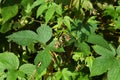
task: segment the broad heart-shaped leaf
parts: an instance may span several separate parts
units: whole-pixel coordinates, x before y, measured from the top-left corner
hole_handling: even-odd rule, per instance
[[[6,69],[5,65],[1,62],[0,63],[0,80],[4,80],[1,78],[4,78],[6,74],[5,74],[4,70]]]
[[[16,70],[9,70],[7,74],[7,80],[16,80],[18,76],[18,71]]]
[[[52,7],[48,8],[47,12],[46,10],[45,19],[46,23],[50,22],[49,21],[53,16],[55,12],[55,8],[51,6]]]
[[[89,35],[88,38],[87,42],[101,46],[105,48],[110,49],[109,44],[107,42],[102,36],[98,35]]]
[[[22,64],[24,65],[20,66],[19,71],[23,72],[23,73],[28,75],[29,77],[33,74],[34,74],[36,70],[35,65],[31,64]]]
[[[47,3],[45,3],[40,6],[39,7],[37,11],[37,19],[44,11],[45,10],[48,8],[47,5]]]
[[[3,7],[1,10],[2,13],[0,14],[2,14],[3,22],[4,23],[8,20],[15,16],[18,12],[18,5],[16,3],[15,5],[7,6]]]
[[[93,46],[94,51],[99,54],[103,56],[113,56],[111,57],[115,56],[116,52],[115,54],[113,51],[106,48],[102,47],[98,45],[94,45],[96,46]]]
[[[26,30],[22,31],[16,32],[6,37],[20,45],[25,45],[26,46],[31,44],[32,43],[39,42],[37,41],[38,39],[38,35],[34,32],[29,30]]]
[[[35,58],[34,62],[37,68],[38,75],[39,74],[41,74],[49,65],[51,61],[52,57],[50,54],[49,50],[45,49],[45,50],[38,52],[37,56]]]
[[[5,53],[0,53],[0,63],[3,63],[1,64],[3,65],[0,64],[1,67],[2,65],[3,66],[7,69],[9,70],[11,69],[15,70],[18,69],[19,64],[19,60],[18,60],[17,56],[12,53],[8,52],[3,52]]]
[[[115,60],[112,66],[111,67],[110,71],[109,69],[107,76],[108,74],[108,80],[120,80],[120,60]]]
[[[52,29],[48,26],[44,24],[42,24],[37,30],[39,41],[44,44],[49,40],[50,40],[50,39],[52,36]]]
[[[91,76],[95,76],[103,74],[105,71],[106,73],[108,69],[109,70],[113,64],[114,62],[114,57],[105,56],[101,56],[101,57],[96,58],[92,65],[92,67],[90,69]]]

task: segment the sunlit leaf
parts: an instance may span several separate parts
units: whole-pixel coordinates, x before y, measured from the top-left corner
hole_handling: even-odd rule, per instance
[[[65,67],[62,71],[62,80],[70,80],[71,75],[72,77],[72,72],[71,72],[66,68]]]
[[[92,3],[88,0],[83,0],[82,5],[82,7],[86,9],[87,10],[93,9],[93,7]]]
[[[24,65],[20,66],[19,71],[20,71],[28,75],[29,77],[33,75],[31,74],[35,74],[36,68],[35,70],[35,65],[31,64],[22,64]]]
[[[70,17],[66,16],[64,18],[64,24],[66,25],[69,30],[71,30],[70,19]]]
[[[60,15],[61,17],[62,13],[62,6],[61,5],[57,5],[55,9],[56,13]]]
[[[34,8],[39,5],[45,2],[47,0],[38,0],[34,1],[34,2],[31,7]]]
[[[120,7],[119,5],[116,9],[117,12],[120,13]]]
[[[16,14],[17,16],[18,10],[18,5],[16,3],[15,5],[7,6],[2,8],[1,11],[2,13],[1,14],[3,19],[3,23],[4,23],[15,16]]]
[[[47,8],[47,4],[45,4],[47,3],[43,4],[40,6],[39,7],[37,11],[37,19]]]
[[[0,56],[0,63],[2,63],[3,64],[5,68],[9,69],[13,69],[14,70],[18,69],[19,63],[19,61],[16,55],[13,54],[15,53],[5,52],[3,53],[1,53]],[[2,66],[1,64],[0,66]],[[13,64],[14,64],[14,65],[13,66]]]
[[[53,16],[55,12],[55,8],[54,7],[50,7],[50,9],[49,7],[45,14],[45,20],[47,24],[49,21]]]
[[[94,58],[93,56],[89,56],[91,57],[87,57],[85,60],[85,62],[86,62],[88,67],[91,68],[93,64]]]
[[[18,76],[18,72],[14,70],[10,70],[9,72],[8,70],[7,76],[7,80],[16,80]]]
[[[2,25],[0,29],[0,32],[3,33],[5,33],[9,31],[10,29],[11,31],[12,23],[7,22],[3,24]]]
[[[56,80],[60,80],[62,76],[62,72],[61,71],[57,71],[59,72],[56,72],[55,76],[56,78]]]
[[[22,0],[21,3],[21,4],[25,9],[29,3],[31,6],[34,0],[28,0],[30,1],[26,0]]]
[[[105,17],[107,15],[108,15],[114,18],[115,20],[118,16],[118,14],[117,14],[113,5],[108,5],[110,6],[107,6],[104,12]]]
[[[61,26],[63,22],[63,17],[62,19],[61,17],[57,19],[58,27],[62,27]]]
[[[52,36],[52,29],[48,26],[44,24],[42,24],[41,27],[40,26],[37,30],[38,36],[40,42],[45,44],[49,39],[50,41],[50,39]]]

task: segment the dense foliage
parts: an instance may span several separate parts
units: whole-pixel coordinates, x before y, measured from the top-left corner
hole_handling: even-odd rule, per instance
[[[0,0],[0,80],[120,80],[120,0]]]

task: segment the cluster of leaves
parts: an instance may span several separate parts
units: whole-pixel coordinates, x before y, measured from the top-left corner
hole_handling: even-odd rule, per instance
[[[96,0],[98,1],[90,0],[13,0],[15,1],[9,0],[0,0],[1,7],[0,8],[0,80],[40,80],[119,80],[120,78],[120,38],[120,9],[120,1],[113,0],[109,2],[108,0],[102,1]]]

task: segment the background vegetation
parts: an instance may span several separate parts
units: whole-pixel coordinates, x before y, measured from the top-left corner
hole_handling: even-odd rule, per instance
[[[120,0],[0,0],[0,80],[119,80],[120,78]]]

